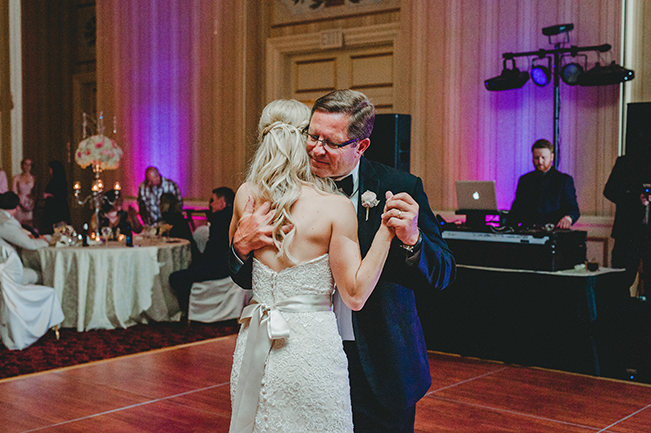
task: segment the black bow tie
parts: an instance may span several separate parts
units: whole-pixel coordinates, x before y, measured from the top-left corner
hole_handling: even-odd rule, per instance
[[[350,197],[353,193],[353,178],[352,174],[351,174],[341,180],[335,181],[335,183],[338,189],[343,192],[346,196]]]

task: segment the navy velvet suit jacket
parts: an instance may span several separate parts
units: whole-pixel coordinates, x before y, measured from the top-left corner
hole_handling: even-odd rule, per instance
[[[404,408],[414,406],[432,384],[424,336],[416,308],[415,292],[437,290],[447,287],[456,278],[456,267],[453,255],[440,235],[439,226],[432,212],[420,178],[384,165],[362,158],[360,168],[360,202],[358,206],[358,234],[362,256],[368,252],[375,234],[380,226],[386,191],[409,193],[419,204],[419,227],[423,235],[419,261],[411,266],[406,263],[406,252],[399,247],[399,240],[395,238],[379,282],[363,308],[359,311],[353,311],[353,326],[359,354],[366,378],[378,399],[386,408]],[[232,274],[233,279],[244,288],[251,288],[251,258],[238,272]],[[361,194],[367,191],[374,192],[381,203],[370,209],[368,222],[366,218],[366,209],[361,206]]]

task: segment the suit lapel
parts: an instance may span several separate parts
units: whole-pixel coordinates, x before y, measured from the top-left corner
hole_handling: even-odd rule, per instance
[[[358,219],[358,234],[362,256],[366,254],[372,242],[374,236],[380,224],[382,211],[384,207],[385,198],[379,194],[379,180],[376,172],[372,165],[366,158],[362,157],[360,163],[359,180],[360,184],[358,198],[358,209],[357,213]],[[367,222],[366,218],[366,208],[362,206],[362,202],[361,197],[365,191],[370,191],[376,194],[377,198],[380,202],[378,205],[369,209],[369,218]]]

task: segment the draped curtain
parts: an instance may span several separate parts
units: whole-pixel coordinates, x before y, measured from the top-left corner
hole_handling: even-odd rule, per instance
[[[112,127],[112,118],[116,116],[117,130],[116,140],[124,152],[119,170],[104,174],[109,179],[121,180],[125,195],[134,196],[148,166],[158,166],[161,175],[177,182],[184,197],[206,200],[213,188],[224,185],[236,188],[241,180],[245,156],[245,130],[242,102],[242,7],[239,2],[169,0],[98,0],[97,5],[97,53],[98,111],[103,111],[108,132]]]
[[[573,23],[575,27],[570,34],[570,44],[580,46],[611,44],[611,51],[603,54],[588,53],[587,67],[592,68],[598,60],[603,65],[620,60],[621,2],[609,0],[499,0],[461,0],[452,2],[443,0],[418,0],[404,5],[403,12],[408,14],[412,28],[412,170],[422,177],[434,209],[456,209],[455,180],[496,180],[499,209],[509,209],[514,198],[518,177],[532,169],[531,146],[539,137],[553,140],[553,116],[554,86],[538,87],[530,81],[522,88],[491,93],[484,88],[484,80],[499,75],[502,70],[502,54],[506,52],[523,52],[555,48],[542,33],[542,28],[558,24]],[[619,85],[592,87],[569,86],[560,82],[561,107],[560,114],[559,169],[574,176],[579,203],[583,214],[606,215],[612,212],[612,206],[601,194],[617,154],[619,118]],[[515,59],[519,70],[530,70],[532,57]]]

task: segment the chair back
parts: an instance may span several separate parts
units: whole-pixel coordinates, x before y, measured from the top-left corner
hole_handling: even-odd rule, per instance
[[[203,253],[209,238],[210,232],[210,227],[207,225],[203,225],[196,228],[193,232],[193,237],[197,245],[199,252]]]
[[[15,249],[11,246],[7,244],[4,240],[0,239],[0,283],[7,278],[14,282],[19,284],[22,282],[23,274],[23,265]]]

